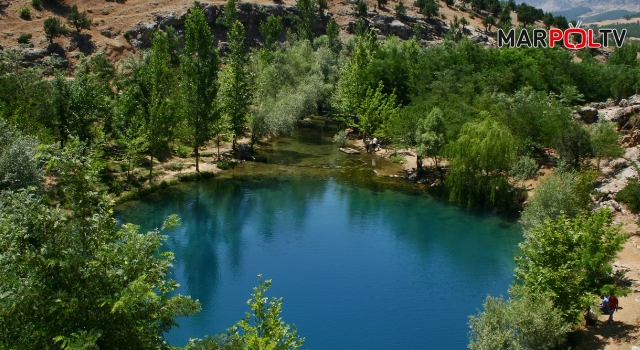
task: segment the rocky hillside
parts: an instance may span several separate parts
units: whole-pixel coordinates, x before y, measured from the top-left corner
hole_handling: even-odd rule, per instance
[[[149,47],[152,32],[157,28],[173,26],[179,33],[184,30],[184,21],[189,7],[194,3],[190,0],[119,0],[114,2],[102,0],[88,0],[77,3],[80,11],[86,11],[93,21],[91,29],[54,40],[54,45],[49,45],[42,30],[44,19],[54,16],[63,20],[73,4],[73,0],[68,0],[60,6],[45,0],[41,6],[33,6],[30,0],[0,0],[0,48],[18,47],[17,38],[23,34],[31,34],[32,38],[25,51],[27,63],[42,61],[55,52],[66,61],[74,62],[81,54],[89,55],[103,50],[108,58],[116,60],[128,53]],[[391,1],[384,7],[378,9],[376,0],[366,0],[369,11],[364,19],[368,26],[374,28],[380,39],[392,35],[405,39],[413,37],[415,27],[422,28],[420,35],[427,42],[438,43],[449,29],[449,23],[455,16],[467,18],[470,24],[466,26],[466,33],[472,40],[492,44],[494,40],[485,33],[479,17],[471,18],[470,13],[460,10],[455,6],[449,7],[440,1],[440,17],[428,19],[418,13],[410,0],[404,2],[408,12],[403,16],[396,16],[395,9],[398,0]],[[291,18],[298,13],[293,0],[275,1],[255,0],[251,2],[238,2],[239,20],[244,23],[247,30],[247,47],[260,46],[263,39],[259,32],[259,23],[270,14],[283,16],[285,25],[292,25]],[[351,35],[358,17],[350,0],[328,0],[329,8],[321,13],[314,28],[317,35],[322,35],[329,20],[333,17],[340,26],[343,39]],[[227,0],[200,1],[216,37],[218,46],[224,51],[226,36],[225,28],[217,24],[217,19],[223,12]],[[20,10],[27,7],[30,13],[28,17],[20,16]],[[286,39],[284,28],[280,40]]]

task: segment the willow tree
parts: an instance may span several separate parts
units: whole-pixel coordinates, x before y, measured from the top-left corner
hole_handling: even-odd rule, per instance
[[[232,148],[235,150],[238,135],[244,135],[245,126],[252,98],[249,81],[249,77],[246,67],[248,62],[248,58],[244,50],[245,31],[243,26],[239,21],[235,21],[232,25],[228,35],[229,46],[230,52],[227,59],[226,64],[222,71],[221,78],[221,102],[222,112],[233,134]]]
[[[450,200],[467,206],[481,205],[506,209],[514,205],[516,191],[508,182],[505,175],[517,158],[514,138],[506,127],[488,117],[486,113],[482,113],[486,119],[481,121],[466,123],[461,129],[458,139],[445,147],[445,153],[450,163],[450,169],[446,184],[450,190]]]
[[[214,43],[214,38],[206,21],[204,13],[199,7],[194,6],[185,22],[186,31],[185,52],[182,58],[182,81],[183,109],[188,132],[188,139],[193,148],[196,160],[196,171],[199,171],[199,148],[210,138],[213,124],[220,118],[216,101],[218,90],[218,72],[219,58]]]

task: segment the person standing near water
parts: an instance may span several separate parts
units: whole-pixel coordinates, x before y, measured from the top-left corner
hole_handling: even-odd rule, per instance
[[[372,143],[373,151],[376,151],[378,141],[376,137],[374,137]]]
[[[617,310],[618,306],[618,300],[612,293],[609,297],[609,318],[607,322],[610,323],[614,322],[613,321],[613,315],[616,310]]]
[[[370,143],[370,139],[367,137],[364,142],[365,144],[365,148],[367,153],[369,153]]]
[[[598,306],[599,308],[602,312],[603,313],[607,315],[609,314],[609,300],[606,295],[602,295],[601,298],[602,299],[600,304]]]

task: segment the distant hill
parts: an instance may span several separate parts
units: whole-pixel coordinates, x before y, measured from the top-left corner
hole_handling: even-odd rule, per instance
[[[595,11],[602,12],[618,9],[624,9],[636,12],[640,11],[640,0],[525,0],[527,1],[520,0],[516,0],[517,3],[525,2],[530,5],[540,8],[547,12],[564,11],[582,7],[588,7]]]

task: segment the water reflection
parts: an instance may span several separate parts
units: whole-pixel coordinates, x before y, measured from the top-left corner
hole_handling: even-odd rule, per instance
[[[500,218],[461,209],[431,198],[417,188],[402,182],[379,178],[366,171],[351,170],[350,175],[334,170],[328,173],[312,172],[296,176],[233,176],[179,187],[119,209],[120,220],[138,223],[147,229],[155,227],[161,218],[175,212],[183,219],[183,226],[169,236],[166,247],[176,253],[175,279],[182,285],[179,291],[201,300],[203,313],[180,321],[182,328],[172,331],[168,337],[175,345],[183,345],[188,338],[223,332],[247,311],[246,302],[259,272],[275,281],[271,293],[285,298],[284,319],[298,326],[300,333],[307,337],[306,347],[313,349],[358,349],[465,348],[468,316],[480,307],[486,294],[504,294],[512,276],[514,252],[521,236],[517,224],[503,229]],[[432,347],[425,346],[422,339],[434,339]],[[388,338],[391,332],[401,339]]]

